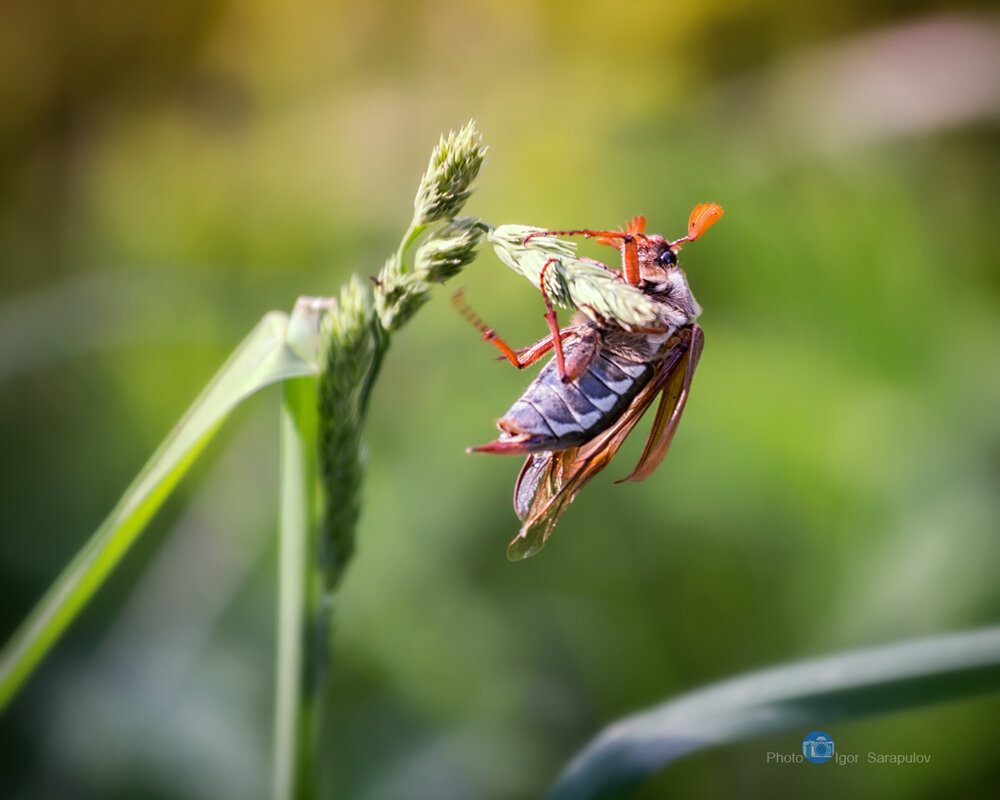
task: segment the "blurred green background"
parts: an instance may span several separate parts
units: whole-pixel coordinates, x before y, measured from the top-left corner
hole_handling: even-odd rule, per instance
[[[510,565],[504,550],[517,525],[509,502],[518,460],[465,455],[462,448],[482,442],[529,378],[498,362],[440,293],[395,340],[372,404],[368,479],[358,554],[340,596],[327,765],[331,796],[357,798],[536,797],[580,744],[616,717],[717,679],[800,657],[997,622],[999,612],[1000,282],[998,278],[1000,23],[984,3],[749,3],[446,2],[64,2],[4,3],[0,16],[0,634],[10,634],[232,348],[268,308],[290,309],[297,294],[332,294],[352,271],[374,275],[406,225],[417,180],[439,133],[476,117],[491,151],[467,211],[493,223],[609,227],[644,212],[652,231],[679,236],[694,203],[720,202],[727,216],[683,256],[708,341],[682,427],[662,469],[645,484],[612,486],[635,463],[642,434],[575,501],[540,558]],[[264,798],[269,791],[274,668],[277,391],[239,411],[112,579],[0,720],[0,796],[20,798]],[[767,766],[766,751],[797,752],[804,731],[708,751],[656,777],[641,797],[992,797],[999,781],[995,697],[826,727],[842,752],[928,752],[929,766]],[[460,279],[478,311],[511,342],[525,345],[545,333],[539,294],[487,252]]]

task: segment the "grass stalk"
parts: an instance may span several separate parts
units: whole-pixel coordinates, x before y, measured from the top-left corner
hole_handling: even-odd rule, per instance
[[[281,528],[274,776],[274,800],[303,800],[320,795],[320,774],[335,595],[354,552],[356,529],[361,510],[364,468],[361,438],[370,397],[393,332],[399,329],[427,299],[433,284],[445,282],[473,260],[484,230],[478,220],[457,218],[486,153],[473,123],[443,138],[435,149],[414,201],[414,216],[396,251],[380,272],[375,286],[354,276],[342,288],[337,301],[328,303],[323,325],[321,369],[318,378],[286,383],[281,422]],[[411,251],[421,238],[423,242],[411,259]]]
[[[316,796],[319,772],[317,763],[326,661],[326,615],[323,609],[322,575],[317,557],[319,524],[322,517],[317,444],[318,427],[318,381],[314,378],[303,378],[284,382],[280,426],[280,500],[277,661],[273,794],[275,800],[302,800]]]

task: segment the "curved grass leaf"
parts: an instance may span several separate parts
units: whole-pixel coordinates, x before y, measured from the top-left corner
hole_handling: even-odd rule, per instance
[[[0,652],[0,711],[4,708],[73,619],[95,593],[232,409],[248,396],[273,383],[295,377],[318,374],[318,326],[324,303],[303,299],[291,317],[281,312],[269,312],[241,343],[138,474],[104,522],[72,560]]]
[[[791,664],[730,679],[631,716],[609,726],[578,754],[557,782],[548,800],[579,800],[627,796],[649,775],[683,756],[716,745],[789,729],[807,732],[839,720],[904,709],[1000,689],[1000,626],[983,630],[910,641]]]

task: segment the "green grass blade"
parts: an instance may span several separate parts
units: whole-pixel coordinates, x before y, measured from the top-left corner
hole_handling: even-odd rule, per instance
[[[233,353],[138,474],[113,510],[65,569],[0,652],[0,707],[1,711],[112,570],[212,436],[227,414],[246,397],[269,384],[294,377],[317,374],[318,367],[308,350],[309,336],[298,335],[290,342],[290,334],[314,329],[320,310],[314,307],[298,309],[291,319],[280,311],[267,314]]]
[[[1000,689],[1000,626],[983,630],[923,639],[836,655],[749,674],[702,689],[624,719],[606,728],[572,761],[549,795],[550,800],[577,800],[626,796],[646,777],[680,757],[716,745],[787,729],[807,732],[844,719],[919,706]]]
[[[315,377],[285,381],[281,415],[279,575],[279,592],[273,794],[275,800],[316,797],[319,718],[324,680],[327,613],[323,607],[322,575],[317,555],[321,514],[318,450],[318,381]]]

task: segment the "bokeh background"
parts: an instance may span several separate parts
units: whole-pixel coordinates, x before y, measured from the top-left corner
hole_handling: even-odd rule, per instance
[[[1000,609],[998,166],[1000,24],[985,3],[631,2],[289,2],[53,0],[2,5],[0,24],[0,630],[5,638],[112,506],[123,488],[232,348],[268,308],[290,309],[298,294],[332,294],[352,271],[374,275],[406,225],[417,180],[439,133],[476,117],[491,151],[467,211],[488,220],[558,227],[611,226],[644,212],[653,231],[679,236],[695,202],[720,202],[727,216],[683,256],[708,339],[684,422],[664,466],[646,484],[611,486],[635,462],[642,435],[576,500],[540,557],[510,565],[503,552],[517,525],[509,502],[518,460],[465,455],[463,447],[482,442],[529,378],[500,363],[449,305],[444,288],[395,340],[374,398],[368,437],[370,466],[358,554],[339,599],[327,777],[332,796],[358,798],[536,797],[580,744],[614,718],[715,680],[792,659],[996,622]],[[272,389],[238,412],[120,568],[0,720],[0,796],[21,798],[261,798],[269,793],[274,674],[277,393]],[[867,796],[917,798],[996,796],[998,701],[986,698],[828,727],[842,752],[927,752],[930,766],[767,766],[766,751],[798,752],[801,734],[780,735],[703,753],[656,777],[641,797]],[[486,252],[460,279],[477,310],[513,343],[529,343],[545,333],[538,293]]]

